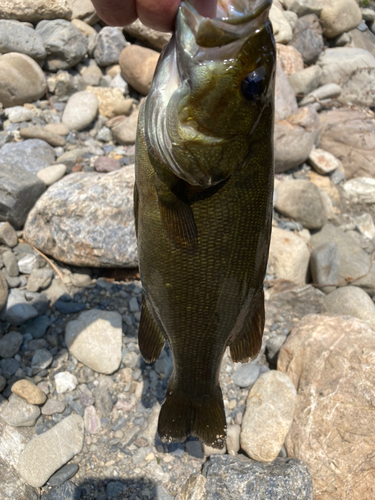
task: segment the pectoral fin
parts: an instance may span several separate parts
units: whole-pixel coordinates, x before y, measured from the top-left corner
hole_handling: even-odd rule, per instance
[[[263,290],[258,296],[255,310],[251,308],[244,321],[243,326],[230,345],[230,353],[231,357],[234,362],[245,362],[256,357],[260,350],[262,345],[262,339],[265,320],[264,297]]]
[[[154,362],[160,355],[165,343],[165,340],[160,330],[156,324],[149,310],[149,307],[144,296],[142,297],[142,309],[138,337],[139,348],[143,358],[148,363]]]

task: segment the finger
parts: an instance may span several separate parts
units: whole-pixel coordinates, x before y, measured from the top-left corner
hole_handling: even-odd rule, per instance
[[[202,16],[213,18],[216,17],[217,5],[217,0],[190,0],[192,4]]]
[[[171,31],[173,28],[175,19],[180,2],[180,0],[137,0],[137,13],[142,23],[154,29],[161,31]]]
[[[137,19],[137,13],[135,4],[135,0],[91,0],[100,18],[106,23],[113,26],[124,26],[133,22]]]

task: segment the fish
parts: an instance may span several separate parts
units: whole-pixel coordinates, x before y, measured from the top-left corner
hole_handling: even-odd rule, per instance
[[[158,358],[167,342],[172,356],[173,368],[159,416],[158,433],[163,442],[183,441],[191,436],[214,448],[224,448],[226,441],[226,419],[219,379],[221,363],[227,347],[234,362],[245,362],[256,357],[261,348],[265,314],[263,284],[265,277],[271,233],[274,168],[273,147],[275,61],[275,44],[269,16],[271,0],[219,0],[216,18],[203,18],[187,0],[180,3],[174,34],[159,59],[150,91],[140,110],[136,143],[134,210],[140,270],[143,292],[138,338],[139,349],[145,361],[150,364]]]

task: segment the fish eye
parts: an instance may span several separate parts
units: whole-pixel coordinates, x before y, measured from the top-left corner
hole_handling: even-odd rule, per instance
[[[259,100],[264,92],[265,88],[265,82],[266,72],[264,66],[261,67],[253,71],[246,76],[243,80],[241,86],[241,90],[244,97],[249,101],[253,102]]]

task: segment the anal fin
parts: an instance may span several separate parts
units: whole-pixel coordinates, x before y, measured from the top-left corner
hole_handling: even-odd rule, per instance
[[[230,353],[231,357],[234,362],[245,362],[256,357],[260,350],[262,345],[262,340],[265,320],[264,297],[263,289],[258,296],[255,308],[251,308],[244,321],[242,328],[230,345]]]
[[[160,355],[165,343],[165,340],[160,330],[156,324],[149,310],[149,307],[144,296],[142,297],[142,309],[138,337],[138,342],[140,351],[146,363],[153,363]]]

